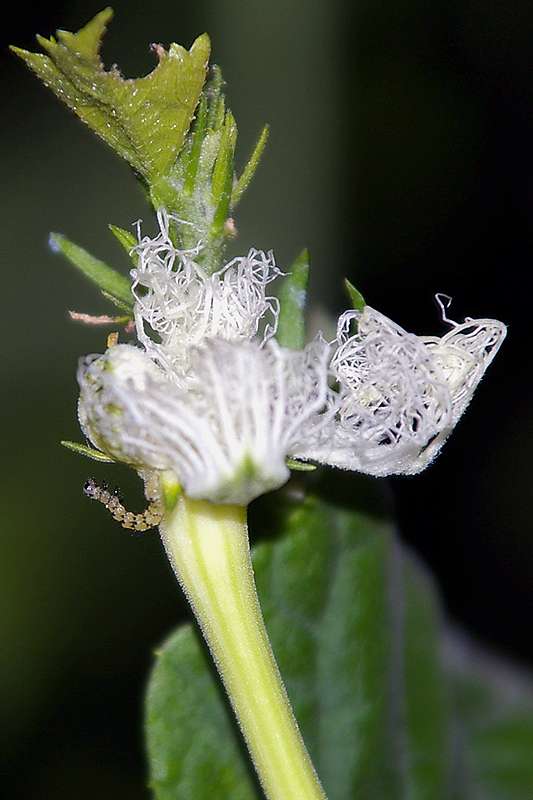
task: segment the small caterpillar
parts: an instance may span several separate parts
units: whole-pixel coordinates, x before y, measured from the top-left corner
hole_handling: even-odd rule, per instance
[[[146,509],[141,513],[135,514],[126,510],[118,495],[117,490],[109,491],[106,485],[99,486],[93,479],[88,479],[84,486],[84,492],[86,496],[101,503],[122,526],[127,529],[137,531],[146,531],[158,525],[162,518],[162,511],[160,503],[156,501],[151,501]]]

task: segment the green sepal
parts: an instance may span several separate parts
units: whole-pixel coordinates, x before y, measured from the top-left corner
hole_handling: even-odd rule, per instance
[[[359,311],[363,311],[366,305],[366,303],[362,295],[353,285],[348,279],[345,279],[344,283],[346,291],[354,309]]]
[[[76,34],[58,30],[56,38],[36,37],[46,54],[34,53],[15,47],[11,48],[63,102],[67,104],[94,132],[102,138],[150,184],[168,173],[183,145],[205,80],[210,48],[209,38],[206,33],[196,39],[189,51],[174,43],[167,52],[160,46],[153,47],[160,61],[153,71],[143,78],[125,80],[115,66],[106,72],[99,54],[102,39],[113,12],[108,8],[98,14]]]
[[[282,346],[298,350],[303,348],[305,344],[305,322],[304,318],[309,272],[309,251],[305,248],[298,256],[290,268],[290,272],[283,280],[279,293],[280,310],[276,338]]]
[[[194,189],[202,150],[202,144],[206,133],[208,117],[208,103],[205,94],[201,98],[196,117],[194,129],[191,135],[190,147],[185,170],[184,191],[187,195],[191,195]]]
[[[169,513],[174,509],[182,492],[182,488],[176,478],[175,474],[170,470],[166,470],[160,474],[160,483],[162,498],[166,512]]]
[[[131,292],[129,280],[102,261],[96,258],[80,247],[59,233],[51,233],[49,240],[51,249],[62,254],[91,281],[99,287],[101,291],[106,293],[125,306],[127,310],[131,311],[133,307],[133,299]]]
[[[220,67],[216,64],[211,66],[211,76],[205,87],[204,92],[208,101],[208,106],[207,127],[213,130],[220,126],[223,117],[225,106],[225,99],[222,90],[225,83]]]
[[[224,123],[222,129],[221,142],[213,170],[212,183],[212,199],[215,210],[212,223],[211,234],[215,238],[222,234],[224,228],[224,224],[229,216],[234,173],[234,155],[237,136],[237,127],[232,113],[228,110],[225,115]]]
[[[115,460],[104,453],[100,451],[80,443],[64,440],[59,443],[66,448],[78,454],[99,462],[110,463],[115,463]]]
[[[291,458],[286,458],[286,464],[289,469],[296,471],[305,472],[309,472],[317,470],[317,466],[308,462],[299,461]]]
[[[138,244],[137,239],[131,232],[115,225],[109,224],[109,229],[121,245],[128,255],[135,266],[137,265],[138,260],[137,255],[131,252],[134,247]]]
[[[259,137],[252,153],[240,176],[236,182],[232,192],[231,203],[232,209],[238,204],[244,192],[245,192],[254,176],[262,156],[269,137],[270,129],[268,125],[265,125]]]
[[[201,239],[203,246],[197,256],[198,262],[209,274],[221,268],[226,241],[235,234],[233,226],[227,224],[231,211],[231,198],[234,181],[234,156],[237,137],[237,127],[233,114],[226,108],[224,96],[220,93],[223,83],[219,68],[214,68],[213,73],[203,92],[194,124],[187,137],[187,141],[168,177],[152,189],[152,199],[157,208],[164,205],[167,210],[189,224],[176,226],[172,237],[176,246],[182,249],[195,248]]]
[[[155,208],[164,208],[179,219],[186,221],[187,225],[177,225],[171,236],[173,243],[181,249],[195,248],[200,240],[203,246],[195,259],[210,274],[222,266],[225,248],[229,239],[236,235],[236,229],[231,218],[233,209],[253,177],[268,137],[268,128],[264,129],[240,178],[236,179],[234,161],[238,130],[233,114],[227,107],[223,91],[224,82],[219,67],[213,66],[208,80],[201,94],[194,123],[188,132],[184,146],[169,173],[151,185],[150,190],[151,199]]]
[[[214,108],[213,127],[214,130],[220,130],[224,123],[226,111],[226,100],[224,95],[221,93],[217,97],[213,107]]]

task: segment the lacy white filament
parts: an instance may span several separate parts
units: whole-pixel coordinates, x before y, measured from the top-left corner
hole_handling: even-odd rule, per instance
[[[285,350],[270,340],[263,348],[256,342],[233,343],[222,340],[208,340],[191,352],[191,380],[186,390],[169,381],[141,350],[127,345],[111,348],[105,356],[82,364],[79,376],[81,389],[80,416],[84,429],[96,445],[132,464],[155,469],[173,469],[188,496],[224,503],[247,504],[255,497],[284,483],[290,475],[284,460],[305,434],[306,427],[315,432],[328,420],[319,414],[325,408],[328,391],[327,378],[328,346],[319,339],[300,352]],[[129,350],[134,368],[126,378],[124,371],[114,369],[117,350]]]
[[[457,422],[469,403],[482,377],[498,351],[506,335],[506,326],[501,322],[490,319],[467,320],[461,324],[455,323],[453,329],[441,338],[435,337],[422,337],[422,341],[429,350],[451,393],[453,423]]]
[[[330,424],[298,451],[296,455],[373,475],[410,474],[420,471],[433,459],[467,406],[488,365],[495,355],[506,334],[506,326],[494,320],[470,320],[456,327],[442,338],[417,336],[409,333],[378,312],[367,306],[363,312],[349,311],[339,319],[336,350],[331,363],[332,376],[337,385],[336,413]]]
[[[175,248],[170,238],[169,227],[170,223],[185,224],[161,210],[158,215],[160,231],[156,238],[142,237],[133,252],[138,256],[138,266],[131,271],[133,281],[132,290],[135,300],[135,319],[137,336],[149,355],[166,371],[174,382],[179,383],[187,378],[190,366],[189,357],[192,348],[208,338],[218,337],[230,341],[249,340],[261,332],[265,341],[275,333],[279,311],[278,300],[267,295],[267,287],[281,272],[277,267],[272,253],[251,249],[247,256],[235,258],[211,276],[194,260],[201,251],[201,242],[195,249],[186,251]]]

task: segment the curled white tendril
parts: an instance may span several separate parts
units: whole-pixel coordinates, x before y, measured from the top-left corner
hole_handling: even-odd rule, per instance
[[[282,273],[277,267],[272,253],[251,249],[247,256],[235,258],[211,276],[195,261],[202,249],[202,242],[190,250],[179,250],[172,243],[169,231],[170,223],[186,224],[162,209],[158,214],[159,234],[153,238],[139,236],[139,244],[132,250],[138,257],[138,266],[130,272],[133,279],[132,290],[135,300],[134,312],[137,336],[147,352],[168,374],[177,383],[186,379],[189,372],[189,355],[192,348],[208,338],[218,337],[229,341],[248,340],[261,333],[264,342],[276,333],[279,308],[278,299],[267,295],[266,287]]]
[[[327,381],[328,345],[322,340],[315,340],[302,351],[285,350],[272,340],[261,347],[258,342],[233,342],[211,339],[191,351],[191,380],[186,388],[178,387],[139,349],[129,345],[114,346],[104,356],[82,360],[78,378],[81,386],[80,419],[84,431],[94,444],[123,461],[145,468],[174,470],[188,496],[226,503],[247,504],[255,497],[284,483],[289,475],[285,461],[295,445],[306,435],[306,429],[316,432],[327,420],[320,417],[329,391]]]
[[[506,334],[506,326],[495,320],[469,320],[457,325],[443,337],[420,337],[409,333],[369,306],[362,311],[348,311],[339,319],[335,352],[330,367],[337,389],[335,413],[327,427],[321,429],[318,436],[297,452],[298,456],[373,475],[412,474],[420,471],[434,458],[467,406],[485,371],[497,352]]]

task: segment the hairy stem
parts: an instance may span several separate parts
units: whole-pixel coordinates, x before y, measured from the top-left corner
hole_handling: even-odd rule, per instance
[[[324,800],[325,796],[302,739],[273,655],[257,598],[250,555],[245,508],[238,506],[218,505],[181,497],[172,511],[167,513],[161,525],[162,539],[178,580],[189,600],[223,681],[265,793],[269,800]]]

